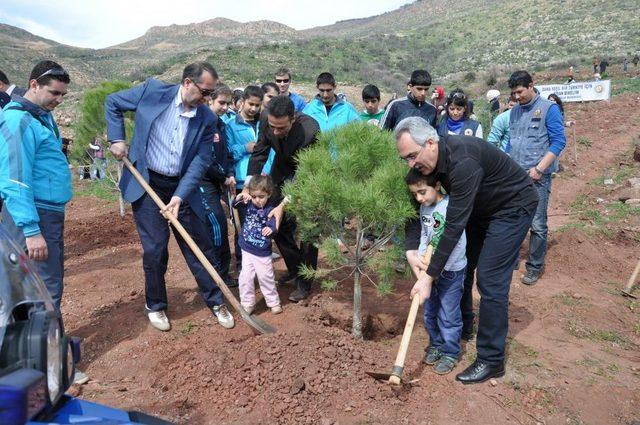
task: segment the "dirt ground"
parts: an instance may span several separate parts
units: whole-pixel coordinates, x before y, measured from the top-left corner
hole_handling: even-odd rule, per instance
[[[413,384],[397,388],[373,380],[364,371],[389,371],[393,363],[409,305],[408,291],[413,281],[398,275],[394,294],[380,298],[371,287],[365,290],[364,309],[369,317],[368,338],[357,342],[349,335],[351,289],[348,285],[334,292],[315,291],[309,303],[294,305],[285,301],[283,314],[274,317],[261,303],[260,317],[278,328],[276,335],[256,336],[239,320],[234,330],[222,330],[205,307],[196,290],[196,286],[173,240],[167,280],[173,329],[165,334],[151,328],[143,314],[144,300],[141,250],[131,215],[120,218],[116,204],[89,197],[76,197],[69,206],[66,227],[66,285],[62,308],[68,333],[84,338],[83,370],[92,378],[88,384],[74,389],[81,397],[125,409],[141,410],[179,423],[202,424],[496,424],[640,424],[640,302],[622,297],[619,293],[638,259],[638,216],[629,215],[607,224],[615,230],[597,232],[598,221],[590,222],[576,212],[576,199],[582,199],[604,214],[625,184],[603,186],[601,176],[625,168],[630,176],[640,176],[640,166],[631,158],[630,145],[640,134],[640,100],[637,94],[624,94],[608,102],[568,105],[568,115],[576,120],[577,162],[571,135],[562,161],[564,169],[553,182],[550,215],[551,234],[545,274],[535,287],[520,284],[524,264],[514,273],[511,290],[507,374],[503,379],[466,387],[455,381],[455,373],[439,376],[420,363],[428,339],[420,320],[416,323],[405,369]],[[463,370],[475,356],[474,342],[464,344],[464,354],[455,372]],[[283,301],[293,288],[280,288]],[[281,260],[275,263],[280,274],[284,267]]]

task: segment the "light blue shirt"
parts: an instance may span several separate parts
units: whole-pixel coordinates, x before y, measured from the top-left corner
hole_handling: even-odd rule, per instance
[[[180,163],[189,122],[196,114],[197,109],[194,108],[188,111],[185,111],[181,95],[182,87],[180,87],[174,100],[154,121],[150,130],[146,154],[146,158],[149,169],[166,176],[178,176],[180,173]]]
[[[508,109],[497,116],[494,120],[489,134],[486,141],[492,144],[504,152],[507,152],[507,147],[509,143],[510,138],[509,125],[511,109]]]

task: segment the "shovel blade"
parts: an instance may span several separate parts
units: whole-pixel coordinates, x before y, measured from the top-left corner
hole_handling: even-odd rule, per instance
[[[273,334],[277,332],[276,328],[270,325],[258,317],[254,315],[249,315],[244,310],[240,313],[244,322],[257,334]]]
[[[388,381],[389,379],[392,375],[391,373],[379,372],[366,371],[367,374],[377,380]]]

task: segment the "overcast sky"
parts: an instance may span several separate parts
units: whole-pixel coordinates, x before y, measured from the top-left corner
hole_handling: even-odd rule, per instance
[[[115,45],[142,36],[150,27],[200,22],[217,17],[223,17],[243,22],[267,19],[279,22],[297,29],[303,29],[330,24],[340,20],[367,17],[395,9],[412,0],[378,0],[374,1],[338,0],[227,0],[223,1],[121,0],[0,0],[0,22],[24,29],[36,35],[73,46],[99,48]]]

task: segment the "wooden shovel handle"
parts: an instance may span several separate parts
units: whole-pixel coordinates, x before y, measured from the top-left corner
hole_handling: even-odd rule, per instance
[[[211,264],[204,254],[178,220],[172,213],[166,212],[164,215],[170,222],[182,237],[206,270],[221,290],[227,300],[237,312],[242,314],[244,310],[233,294]],[[137,181],[157,205],[161,209],[167,207],[138,171],[133,165],[128,158],[124,157],[122,160],[124,164],[132,174]]]
[[[400,384],[407,352],[420,303],[420,297],[417,293],[413,296],[411,305],[398,352],[396,358],[389,381],[391,384],[398,385]],[[433,251],[433,247],[429,245],[423,259],[429,264]],[[429,286],[429,293],[431,289]]]
[[[637,279],[638,275],[640,272],[640,259],[637,264],[624,289],[624,292],[629,293],[630,293]]]

